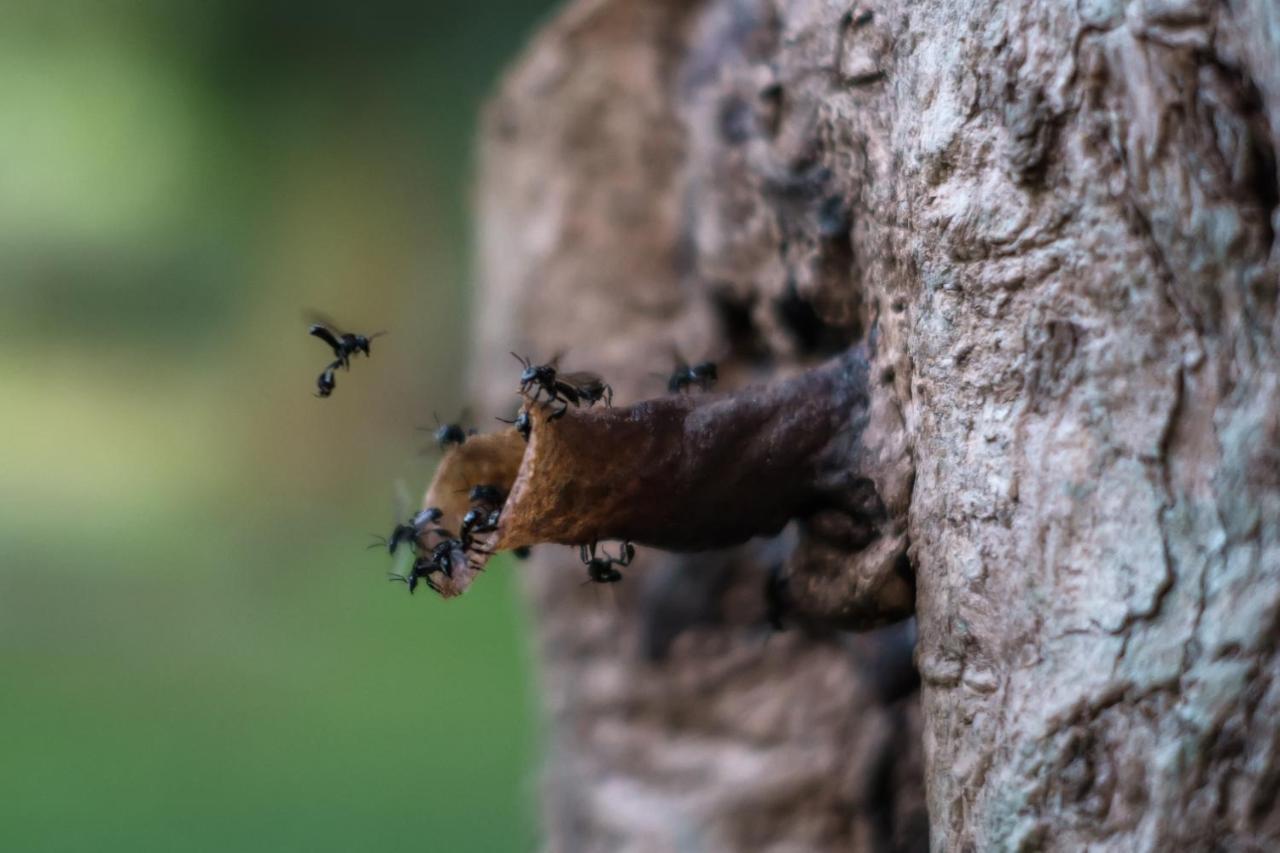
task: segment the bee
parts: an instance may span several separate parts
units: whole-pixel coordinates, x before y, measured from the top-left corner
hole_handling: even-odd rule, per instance
[[[634,557],[635,547],[629,542],[624,542],[617,557],[610,556],[607,552],[603,552],[603,556],[597,556],[595,543],[580,546],[580,557],[587,568],[588,576],[588,582],[603,583],[615,583],[623,580],[623,574],[614,567],[619,566],[624,567],[628,566]]]
[[[433,418],[436,424],[434,430],[430,427],[419,427],[419,431],[432,431],[435,442],[441,451],[445,451],[451,446],[461,446],[471,436],[477,434],[475,429],[466,430],[458,423],[441,423],[437,414],[433,411]]]
[[[448,574],[434,558],[417,557],[407,576],[389,572],[388,579],[394,582],[402,582],[406,584],[410,593],[414,593],[420,581],[433,591],[440,593],[440,586],[430,577],[434,573],[439,572]]]
[[[490,507],[501,507],[505,500],[506,496],[505,492],[495,485],[489,484],[480,484],[472,487],[468,495],[469,501],[473,504],[481,504]]]
[[[385,331],[366,336],[361,334],[345,332],[330,321],[318,318],[317,322],[313,322],[308,329],[308,334],[319,339],[331,347],[336,359],[336,363],[349,370],[351,357],[362,352],[367,357],[371,357],[371,341],[379,336],[386,335]]]
[[[613,389],[597,374],[589,372],[560,372],[556,366],[558,358],[547,364],[535,365],[528,358],[524,358],[512,352],[511,354],[525,367],[520,378],[520,393],[530,400],[536,402],[544,392],[548,395],[548,403],[561,403],[561,407],[548,417],[549,421],[562,417],[570,405],[578,406],[585,405],[589,407],[596,402],[603,401],[606,407],[611,407]]]
[[[705,392],[709,390],[714,385],[718,378],[716,364],[709,361],[691,365],[677,356],[676,367],[668,379],[667,385],[669,393],[679,393],[687,391],[690,387],[695,385]]]
[[[478,508],[473,508],[464,515],[460,525],[459,534],[464,550],[471,548],[473,534],[495,531],[498,527],[501,512],[498,508],[488,511]]]
[[[513,425],[520,436],[528,443],[531,434],[532,424],[528,411],[522,408],[514,419],[497,418],[499,421]]]
[[[408,545],[416,550],[416,544],[424,533],[431,532],[448,537],[448,531],[439,527],[428,529],[429,525],[439,520],[444,515],[438,507],[429,507],[419,512],[406,523],[397,524],[388,538],[377,537],[379,541],[375,543],[373,547],[380,544],[386,546],[390,554],[394,555],[398,547],[402,544]]]
[[[462,548],[462,540],[450,538],[441,541],[433,548],[430,556],[420,556],[416,558],[408,575],[388,574],[388,580],[406,583],[412,595],[420,581],[438,594],[441,588],[430,576],[438,572],[449,578],[453,578],[453,554]]]

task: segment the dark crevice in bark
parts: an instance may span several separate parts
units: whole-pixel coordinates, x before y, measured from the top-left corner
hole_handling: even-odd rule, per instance
[[[789,280],[783,295],[773,302],[773,308],[778,320],[795,342],[800,353],[809,356],[827,356],[845,350],[853,340],[854,330],[844,329],[824,323],[812,304],[798,295],[794,280]]]
[[[1262,214],[1260,223],[1264,236],[1264,256],[1271,251],[1275,240],[1273,217],[1280,202],[1280,177],[1277,173],[1277,154],[1272,141],[1274,133],[1280,133],[1280,128],[1272,128],[1267,117],[1264,100],[1255,80],[1249,77],[1243,69],[1227,63],[1214,53],[1205,52],[1198,58],[1226,79],[1228,88],[1235,97],[1235,109],[1240,118],[1245,137],[1242,143],[1238,163],[1224,162],[1225,170],[1244,198],[1252,199]]]
[[[754,297],[746,299],[736,297],[730,289],[711,290],[710,299],[720,324],[721,331],[728,345],[728,361],[757,367],[769,365],[773,357],[766,341],[752,319]]]

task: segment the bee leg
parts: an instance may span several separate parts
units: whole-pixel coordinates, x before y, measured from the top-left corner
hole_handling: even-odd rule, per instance
[[[628,566],[634,557],[635,551],[634,546],[629,542],[623,542],[621,548],[619,556],[613,561],[618,565],[624,567]]]

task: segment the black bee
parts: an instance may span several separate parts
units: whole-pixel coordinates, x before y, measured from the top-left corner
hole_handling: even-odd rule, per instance
[[[400,544],[406,544],[416,549],[416,544],[422,535],[428,531],[428,526],[441,518],[443,513],[439,508],[429,507],[417,513],[409,522],[397,524],[388,538],[379,537],[379,544],[385,544],[389,551],[393,556]],[[429,531],[446,537],[450,534],[445,529],[437,527]]]
[[[313,322],[308,329],[308,333],[324,342],[332,348],[338,364],[349,370],[351,357],[362,352],[368,358],[371,354],[371,340],[387,333],[381,332],[368,336],[342,331],[329,321]]]
[[[686,391],[692,386],[696,385],[704,392],[709,390],[717,380],[717,366],[712,362],[703,362],[692,366],[678,358],[676,368],[669,378],[667,386],[669,393],[678,393]]]
[[[420,557],[415,560],[408,575],[401,575],[393,573],[388,575],[388,580],[406,583],[409,593],[413,594],[419,582],[423,582],[427,587],[438,593],[440,592],[439,585],[431,578],[431,574],[444,571],[436,561],[430,558]]]
[[[587,565],[589,582],[602,583],[612,583],[619,582],[624,579],[622,573],[612,567],[612,563],[607,559],[593,558]]]
[[[520,436],[527,442],[530,438],[532,427],[531,419],[527,410],[523,408],[514,419],[496,418],[500,421],[513,425]]]
[[[582,401],[588,407],[603,400],[605,407],[612,407],[612,387],[596,374],[588,372],[576,372],[578,373],[561,374],[562,381],[570,382],[575,386]]]
[[[542,365],[533,365],[531,361],[512,352],[513,356],[525,367],[520,378],[520,393],[532,401],[537,401],[543,392],[547,393],[549,402],[563,405],[547,419],[554,420],[563,416],[569,405],[579,406],[584,404],[589,407],[602,399],[607,407],[612,405],[612,388],[597,374],[589,372],[564,373],[558,371],[554,362]],[[531,397],[529,392],[532,386],[534,390]]]
[[[448,423],[439,426],[435,432],[435,439],[438,445],[442,450],[451,445],[461,445],[466,442],[467,435],[459,424]]]
[[[433,416],[436,426],[433,431],[430,427],[418,427],[422,431],[432,431],[436,443],[441,451],[447,450],[452,445],[461,446],[469,436],[476,434],[474,429],[466,430],[458,423],[441,423],[437,414],[433,412]]]
[[[494,531],[498,527],[501,511],[497,509],[486,511],[479,508],[473,508],[464,515],[460,525],[459,535],[462,542],[464,550],[470,548],[474,534]]]
[[[473,504],[481,504],[490,507],[501,507],[507,495],[499,487],[489,484],[481,484],[472,487],[469,493],[469,501]]]
[[[431,564],[448,577],[453,578],[453,555],[455,551],[465,551],[465,544],[459,538],[446,538],[433,547],[430,560]]]
[[[604,583],[615,583],[623,580],[623,574],[613,566],[625,567],[629,565],[635,554],[634,546],[629,542],[623,542],[619,557],[612,557],[606,551],[602,557],[596,557],[596,544],[580,546],[580,556],[587,568],[589,582]]]
[[[440,592],[439,585],[431,579],[431,575],[438,572],[452,579],[453,574],[453,552],[460,549],[462,545],[460,540],[451,538],[443,540],[434,547],[430,556],[419,556],[415,561],[408,575],[389,574],[389,580],[403,582],[408,585],[410,593],[413,594],[419,579],[434,591]]]
[[[335,361],[326,367],[317,378],[317,392],[315,396],[321,398],[328,398],[336,387],[335,371],[342,363],[339,361]]]

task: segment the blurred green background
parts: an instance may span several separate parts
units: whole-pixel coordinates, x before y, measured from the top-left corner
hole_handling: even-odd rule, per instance
[[[419,495],[434,465],[414,428],[463,408],[470,152],[479,103],[550,5],[546,0],[371,2],[31,0],[0,3],[0,396],[0,850],[261,851],[526,850],[536,844],[534,792],[537,724],[524,624],[511,564],[502,561],[463,599],[448,603],[386,583],[386,554],[365,549],[370,533],[390,530],[396,480]],[[305,334],[304,311],[319,308],[358,330],[390,330],[322,402],[311,395],[328,352]]]

